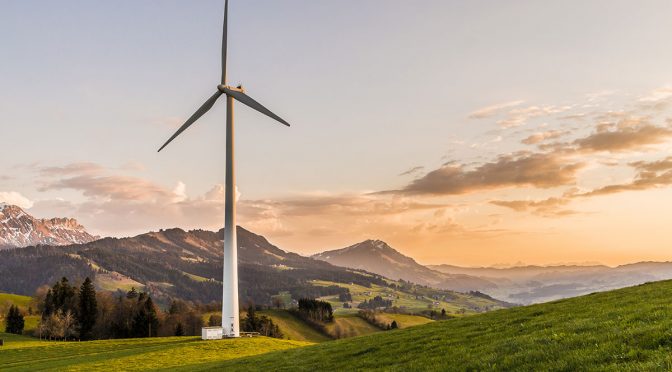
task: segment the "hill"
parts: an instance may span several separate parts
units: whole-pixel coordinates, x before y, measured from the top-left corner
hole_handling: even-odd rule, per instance
[[[5,345],[0,348],[0,358],[3,372],[12,371],[66,371],[70,370],[89,371],[136,371],[149,369],[182,370],[187,371],[197,369],[202,366],[234,358],[310,345],[306,342],[282,340],[261,337],[232,340],[202,341],[196,337],[176,337],[112,340],[84,342],[48,342],[26,337],[0,333],[0,338],[5,339]]]
[[[0,203],[0,249],[7,248],[23,247],[40,244],[51,245],[62,245],[86,243],[97,239],[87,232],[75,219],[67,218],[38,219],[33,217],[17,206]]]
[[[55,247],[43,246],[0,250],[0,291],[30,295],[41,285],[52,284],[65,275],[74,283],[80,282],[87,276],[93,279],[98,290],[127,291],[133,286],[149,292],[158,303],[167,304],[173,297],[205,303],[221,300],[222,257],[223,232],[195,230],[168,229],[127,238],[106,238],[85,244]],[[273,299],[281,300],[283,306],[292,306],[292,301],[304,297],[336,296],[347,293],[349,284],[364,287],[400,287],[402,283],[398,283],[372,273],[335,266],[329,263],[282,250],[261,236],[238,226],[239,292],[241,304],[252,302],[258,305],[273,305]],[[482,311],[506,305],[489,298],[483,307],[483,298],[476,295],[461,295],[451,292],[447,298],[472,298],[460,304],[467,311],[478,308]]]
[[[46,284],[52,284],[64,275],[74,282],[80,281],[87,277],[93,278],[98,289],[126,291],[132,286],[148,291],[156,298],[165,301],[170,298],[179,298],[207,303],[221,300],[222,246],[223,232],[213,232],[200,230],[186,231],[179,229],[169,229],[128,238],[106,238],[85,244],[55,247],[43,246],[0,250],[0,291],[28,295],[32,295],[37,287]],[[240,298],[242,303],[271,304],[271,297],[285,291],[289,292],[293,298],[322,296],[342,292],[342,288],[311,285],[310,280],[327,280],[365,285],[386,283],[381,277],[366,273],[349,270],[283,250],[273,245],[263,237],[238,227]]]
[[[495,288],[496,284],[485,279],[463,274],[448,274],[440,272],[419,264],[413,259],[400,253],[381,240],[367,240],[345,248],[318,253],[311,257],[328,262],[334,265],[356,269],[365,270],[395,280],[401,279],[423,285],[427,285],[438,288],[459,291],[482,291]]]
[[[672,366],[672,281],[665,281],[542,304],[502,310],[350,339],[340,340],[297,349],[271,353],[207,366],[212,370],[274,370],[279,371],[338,370],[537,370],[669,370]]]
[[[505,268],[483,267],[472,268],[449,265],[436,265],[428,267],[447,274],[461,274],[475,276],[498,283],[497,287],[487,290],[488,294],[503,300],[523,304],[538,303],[562,298],[573,297],[589,293],[627,287],[653,281],[672,279],[672,262],[641,262],[613,267],[602,265],[584,265],[518,266]]]

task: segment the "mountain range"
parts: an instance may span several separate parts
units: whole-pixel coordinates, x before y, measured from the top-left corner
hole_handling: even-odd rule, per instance
[[[64,276],[76,283],[89,276],[99,290],[128,291],[133,287],[150,292],[159,303],[167,303],[173,298],[206,303],[221,300],[222,282],[222,247],[223,231],[214,232],[201,230],[186,231],[176,228],[151,232],[128,238],[105,238],[85,243],[60,246],[41,245],[0,250],[0,292],[32,295],[40,286],[51,285]],[[467,294],[437,289],[423,288],[420,296],[412,285],[396,282],[374,273],[335,266],[329,263],[282,250],[263,237],[238,226],[239,292],[241,306],[250,303],[269,305],[279,298],[289,301],[305,297],[314,298],[347,294],[350,287],[385,288],[402,292],[408,296],[425,297],[421,301],[433,302],[432,297],[455,303],[455,307],[474,312],[510,306],[510,304],[495,300],[479,293]]]
[[[672,278],[672,262],[643,262],[613,267],[598,265],[519,266],[506,268],[492,267],[469,268],[452,265],[422,265],[380,240],[367,240],[345,248],[327,251],[308,257],[285,251],[273,245],[263,237],[238,227],[241,304],[248,300],[259,304],[268,303],[281,292],[289,292],[292,298],[328,296],[343,292],[343,285],[315,285],[315,281],[364,285],[384,285],[390,280],[401,280],[446,291],[467,292],[476,291],[509,303],[526,304],[542,302]],[[223,233],[197,230],[168,229],[127,238],[108,238],[98,239],[87,232],[76,220],[63,218],[36,219],[17,206],[0,205],[0,261],[0,291],[31,295],[37,287],[54,282],[62,276],[77,279],[92,276],[100,289],[115,289],[146,288],[157,296],[166,298],[177,297],[204,302],[216,300],[221,297],[222,247]]]
[[[24,247],[34,245],[62,245],[87,243],[95,240],[98,238],[90,234],[75,219],[69,218],[36,219],[17,206],[0,203],[0,249],[19,247]]]

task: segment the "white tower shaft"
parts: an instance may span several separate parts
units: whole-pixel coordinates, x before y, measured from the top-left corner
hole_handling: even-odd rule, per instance
[[[236,201],[234,145],[234,126],[233,113],[234,98],[227,95],[226,149],[225,200],[225,218],[223,264],[223,286],[222,309],[222,320],[223,332],[225,336],[234,337],[240,337],[239,324],[238,276],[237,246],[236,225]]]

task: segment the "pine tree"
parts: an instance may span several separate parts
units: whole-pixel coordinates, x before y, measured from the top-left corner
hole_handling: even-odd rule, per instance
[[[183,336],[184,334],[184,332],[183,327],[181,322],[178,322],[176,327],[175,330],[175,336]]]
[[[393,319],[393,321],[390,326],[390,329],[398,329],[398,324],[395,319],[394,321]]]
[[[17,306],[13,305],[10,308],[6,317],[6,332],[16,334],[22,334],[25,324],[23,315],[20,312]]]
[[[92,329],[95,324],[97,315],[97,308],[96,293],[91,280],[87,277],[81,286],[79,300],[79,315],[78,317],[80,329],[80,337],[85,340],[92,338]]]

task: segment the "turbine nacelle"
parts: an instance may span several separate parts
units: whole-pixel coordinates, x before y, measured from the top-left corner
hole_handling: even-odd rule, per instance
[[[245,93],[245,91],[242,85],[235,87],[230,86],[222,84],[219,84],[217,87],[218,91],[225,94],[229,95],[229,92],[234,92]]]

